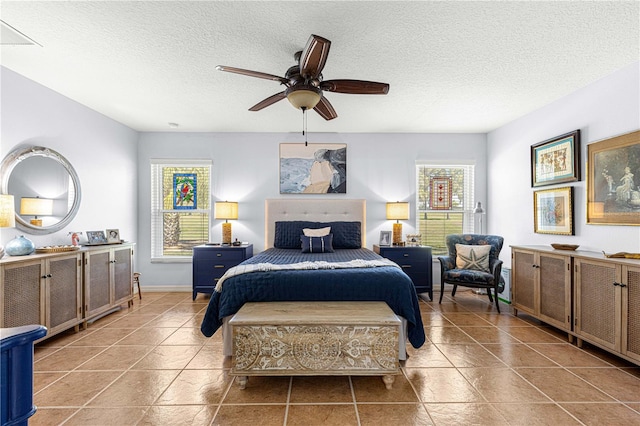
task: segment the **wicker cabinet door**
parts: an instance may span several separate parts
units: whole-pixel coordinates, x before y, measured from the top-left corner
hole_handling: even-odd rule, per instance
[[[133,272],[132,267],[132,249],[128,247],[113,250],[113,271],[115,304],[118,304],[124,301],[131,300],[133,292],[132,287],[132,276]]]
[[[615,264],[581,259],[575,259],[576,274],[575,323],[575,332],[578,337],[583,337],[587,340],[616,351],[620,351],[620,338],[621,296],[620,287],[613,284],[620,282],[621,275],[620,266]]]
[[[537,292],[536,285],[537,270],[536,265],[536,256],[534,252],[513,249],[512,254],[512,283],[513,305],[514,308],[533,315],[537,315],[536,308],[536,296]]]
[[[538,261],[539,269],[539,314],[542,321],[559,328],[567,331],[571,331],[571,257],[540,253]]]
[[[2,272],[3,276],[2,285],[2,315],[0,327],[5,328],[36,324],[45,325],[44,292],[44,263],[40,261],[22,263],[18,265],[4,265]]]
[[[48,260],[47,288],[48,314],[48,325],[51,334],[64,330],[81,322],[82,315],[81,286],[81,269],[80,264],[81,254],[75,254],[70,256],[52,259]]]
[[[111,294],[110,250],[97,251],[85,253],[85,274],[84,291],[85,317],[88,318],[108,310],[111,306]]]
[[[622,288],[623,301],[622,324],[622,331],[623,341],[622,348],[625,355],[640,362],[640,267],[625,267],[623,271],[624,283],[626,287]]]

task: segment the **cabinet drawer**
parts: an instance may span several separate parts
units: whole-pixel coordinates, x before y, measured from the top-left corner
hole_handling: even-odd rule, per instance
[[[424,252],[420,251],[411,251],[397,250],[383,251],[383,256],[399,264],[410,264],[427,263],[428,257]]]
[[[236,264],[245,259],[245,250],[233,250],[225,249],[223,250],[200,250],[196,251],[195,256],[195,261],[205,261],[209,260],[218,263],[235,262]]]

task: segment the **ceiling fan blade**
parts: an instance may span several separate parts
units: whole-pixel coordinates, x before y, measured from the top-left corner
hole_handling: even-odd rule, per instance
[[[311,79],[317,78],[320,74],[325,65],[328,55],[331,42],[325,38],[312,34],[309,39],[300,57],[299,65],[300,73],[304,78]]]
[[[283,77],[280,77],[275,75],[249,70],[232,67],[220,65],[216,66],[216,70],[234,73],[243,75],[276,81],[284,84],[289,81]]]
[[[279,101],[285,98],[286,98],[285,91],[282,92],[278,93],[277,93],[263,100],[255,105],[248,110],[250,111],[258,111]]]
[[[340,79],[336,80],[329,80],[321,82],[320,87],[322,89],[330,92],[352,94],[378,94],[383,95],[388,93],[389,89],[389,84],[376,82],[344,79]]]
[[[320,116],[326,120],[331,120],[337,117],[337,113],[331,104],[326,98],[327,97],[322,96],[318,104],[313,108]]]

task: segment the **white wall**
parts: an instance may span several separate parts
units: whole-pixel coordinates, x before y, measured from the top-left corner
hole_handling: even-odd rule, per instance
[[[82,197],[79,213],[67,228],[49,235],[30,235],[16,229],[1,229],[0,241],[3,245],[17,235],[24,234],[38,246],[70,244],[69,231],[104,230],[108,228],[119,228],[123,238],[133,241],[137,240],[137,203],[138,189],[136,179],[137,132],[43,86],[23,77],[4,67],[0,67],[1,89],[1,114],[2,118],[0,154],[2,158],[19,145],[36,145],[48,147],[60,153],[74,166],[81,183]],[[86,241],[86,234],[81,241]]]
[[[505,249],[502,256],[506,265],[510,265],[509,245],[548,245],[554,242],[580,245],[580,249],[611,252],[640,252],[640,226],[586,225],[586,172],[587,144],[640,129],[640,63],[635,63],[557,101],[489,133],[487,139],[488,175],[488,189],[489,195],[487,213],[489,231],[505,236]],[[539,234],[533,232],[533,190],[530,175],[530,147],[537,143],[579,128],[581,132],[581,163],[582,177],[580,181],[567,184],[574,187],[574,218],[575,236]],[[636,184],[640,184],[640,170],[636,174]],[[553,186],[535,188],[547,189]],[[568,185],[554,185],[559,187]]]
[[[264,202],[266,198],[292,197],[306,198],[312,195],[279,195],[279,143],[299,143],[304,140],[299,133],[163,133],[140,133],[138,160],[139,211],[138,270],[144,275],[144,281],[158,287],[167,286],[178,288],[191,285],[191,263],[178,263],[166,264],[150,263],[150,226],[149,219],[150,197],[150,160],[154,158],[200,158],[213,160],[212,200],[231,200],[239,202],[239,220],[233,222],[233,238],[254,243],[254,253],[264,249]],[[385,202],[390,201],[410,201],[415,209],[415,164],[417,160],[446,161],[472,160],[476,162],[476,199],[486,200],[486,135],[480,134],[312,134],[308,135],[309,143],[347,143],[347,195],[335,194],[333,198],[363,198],[367,200],[367,245],[370,249],[378,240],[380,230],[391,230],[391,222],[385,220]],[[211,241],[219,241],[221,237],[221,221],[213,220],[211,231]],[[415,229],[415,218],[413,213],[411,220],[404,223],[403,233],[412,233]],[[314,197],[329,197],[327,194]]]

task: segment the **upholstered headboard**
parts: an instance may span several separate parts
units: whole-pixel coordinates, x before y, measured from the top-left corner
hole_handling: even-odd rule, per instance
[[[273,247],[275,234],[275,222],[280,221],[316,221],[321,222],[344,221],[356,221],[361,222],[361,233],[362,247],[366,247],[366,200],[360,199],[290,199],[285,198],[281,199],[265,199],[265,249]]]

